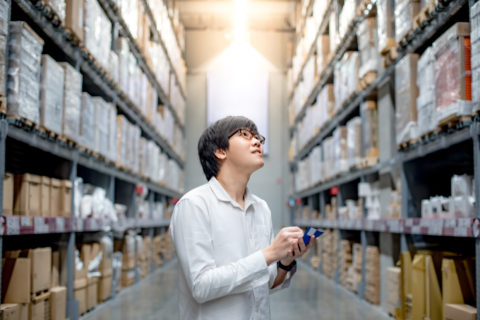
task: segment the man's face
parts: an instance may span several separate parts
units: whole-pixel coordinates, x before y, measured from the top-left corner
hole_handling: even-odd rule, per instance
[[[240,129],[231,136],[229,140],[229,147],[226,153],[226,160],[228,161],[237,168],[244,170],[250,174],[264,166],[263,153],[263,146],[260,140],[262,139],[246,129]]]

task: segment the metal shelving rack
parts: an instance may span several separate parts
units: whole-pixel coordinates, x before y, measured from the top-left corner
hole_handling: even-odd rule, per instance
[[[419,209],[414,206],[411,187],[407,175],[412,163],[424,161],[428,158],[464,145],[472,153],[471,169],[474,176],[476,204],[480,202],[480,120],[475,116],[470,125],[459,127],[433,135],[427,140],[423,140],[399,152],[390,145],[394,142],[388,138],[394,137],[392,118],[392,110],[379,112],[379,126],[391,136],[380,138],[380,150],[383,146],[387,150],[384,154],[380,153],[380,162],[373,166],[363,169],[355,169],[329,180],[292,194],[296,200],[291,212],[294,223],[302,227],[310,226],[353,233],[357,235],[363,248],[363,264],[365,264],[366,250],[369,241],[367,237],[380,237],[380,234],[397,234],[399,238],[399,247],[402,252],[412,248],[412,237],[427,237],[440,240],[451,239],[466,241],[474,241],[475,252],[470,252],[475,258],[477,309],[480,308],[480,220],[480,206],[475,205],[475,218],[441,219],[421,219],[419,213]],[[398,48],[398,55],[391,65],[379,73],[375,81],[364,90],[356,93],[329,122],[299,150],[290,164],[292,172],[296,170],[297,163],[304,158],[339,126],[358,112],[360,104],[368,98],[380,97],[380,89],[387,91],[390,99],[393,93],[392,86],[395,65],[408,53],[421,52],[439,36],[442,30],[456,22],[451,19],[462,10],[468,9],[477,1],[473,0],[448,0],[441,3],[432,14],[429,22],[425,22],[410,35]],[[340,191],[337,196],[338,208],[344,205],[341,189],[355,183],[368,181],[372,177],[379,180],[381,176],[391,175],[395,171],[401,173],[402,219],[388,219],[370,220],[366,218],[366,207],[362,211],[363,218],[356,220],[326,220],[325,211],[328,191],[333,187],[339,187]],[[334,64],[340,59],[353,40],[358,25],[369,13],[365,11],[362,16],[356,18],[350,26],[349,32],[336,51],[333,58],[324,69],[290,128],[291,135],[295,131],[300,121],[304,118],[306,109],[315,101],[316,97],[324,85],[331,82]],[[297,208],[309,207],[309,218],[295,219]],[[331,8],[336,0],[331,0],[329,4],[319,31],[323,34],[326,20],[331,12]],[[359,285],[358,297],[362,299],[365,288],[365,265],[363,265],[362,281]],[[315,51],[312,47],[301,68],[300,78],[306,62]],[[317,208],[322,216],[318,219],[313,219],[312,212]],[[334,280],[339,283],[338,273]],[[293,92],[288,97],[293,100]],[[300,79],[296,79],[294,88]],[[428,185],[428,181],[423,181],[424,185]],[[318,269],[322,270],[322,262]],[[480,319],[480,312],[476,318]]]
[[[0,176],[4,176],[8,163],[7,155],[13,145],[17,148],[32,150],[45,156],[57,159],[63,168],[61,176],[71,181],[73,185],[76,178],[82,176],[78,169],[88,170],[90,179],[98,179],[98,183],[106,188],[108,199],[115,203],[116,195],[116,187],[128,185],[126,199],[121,195],[129,205],[128,218],[124,220],[113,222],[100,219],[82,219],[71,217],[53,217],[3,216],[3,183],[0,184],[0,253],[4,248],[4,241],[26,235],[51,239],[61,234],[66,241],[67,255],[66,261],[67,269],[67,317],[73,320],[78,319],[78,303],[74,298],[73,290],[74,274],[74,254],[77,235],[99,233],[114,237],[121,237],[126,230],[142,230],[152,238],[157,233],[164,233],[169,225],[169,219],[153,220],[153,207],[155,201],[163,203],[164,213],[168,202],[181,196],[180,192],[173,190],[167,186],[154,183],[145,178],[118,168],[107,162],[58,140],[49,137],[41,131],[24,126],[15,120],[8,119],[0,115]],[[58,48],[45,48],[44,51],[56,50],[53,56],[58,55],[72,64],[76,70],[82,73],[89,89],[116,105],[119,111],[127,116],[132,122],[140,127],[143,134],[155,142],[183,169],[184,162],[164,138],[159,135],[140,113],[137,107],[107,75],[103,69],[82,47],[75,43],[65,28],[52,22],[40,2],[33,0],[6,0],[12,9],[12,4],[31,27]],[[115,26],[120,26],[120,32],[128,38],[130,47],[140,66],[156,89],[162,102],[171,110],[177,125],[184,132],[184,126],[152,72],[148,67],[136,43],[126,27],[125,23],[115,10],[111,0],[98,0]],[[138,183],[148,187],[149,219],[140,219],[136,217],[135,188]],[[74,213],[74,189],[72,189],[71,213]],[[33,170],[36,163],[27,160]],[[154,264],[152,260],[150,269],[154,271]],[[184,97],[183,87],[179,86]],[[175,74],[177,84],[179,77]]]

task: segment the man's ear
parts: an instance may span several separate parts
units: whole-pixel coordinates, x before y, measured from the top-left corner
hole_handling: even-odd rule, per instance
[[[214,153],[217,158],[217,159],[221,160],[225,160],[226,156],[226,154],[225,150],[221,149],[216,149]]]

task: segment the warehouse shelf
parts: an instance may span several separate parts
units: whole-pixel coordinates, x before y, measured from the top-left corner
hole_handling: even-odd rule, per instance
[[[163,137],[161,137],[139,112],[137,106],[131,101],[126,96],[111,79],[107,76],[105,72],[86,51],[86,49],[79,46],[72,42],[71,36],[65,28],[61,26],[56,26],[48,17],[46,11],[38,10],[33,3],[28,0],[15,0],[15,2],[25,14],[27,14],[32,21],[62,50],[75,65],[80,67],[81,72],[89,78],[97,88],[109,97],[122,113],[126,114],[128,118],[132,119],[135,124],[139,125],[143,132],[152,139],[173,159],[183,168],[184,163],[180,156],[174,152],[172,148]]]
[[[134,184],[143,183],[152,191],[172,197],[180,197],[180,193],[170,189],[164,186],[153,183],[141,177],[122,170],[90,154],[85,153],[76,149],[61,141],[51,139],[44,134],[37,130],[28,130],[16,127],[14,124],[10,123],[7,128],[7,136],[16,140],[27,144],[31,146],[71,161],[76,160],[81,165],[86,167],[106,174]],[[5,122],[5,119],[0,122]]]
[[[302,227],[312,226],[317,228],[349,230],[376,232],[384,232],[404,234],[437,236],[452,237],[480,238],[480,220],[477,218],[438,219],[437,219],[408,218],[406,219],[384,219],[374,220],[368,219],[346,220],[296,220],[297,224]]]
[[[173,107],[168,99],[166,94],[159,84],[153,72],[147,64],[146,60],[123,18],[120,15],[118,7],[114,4],[112,0],[97,0],[102,6],[110,19],[111,20],[118,23],[121,27],[120,30],[129,41],[130,50],[134,54],[151,83],[154,84],[163,101],[167,102],[168,106],[181,130],[184,131],[184,124],[180,120],[175,109]],[[177,84],[179,83],[177,74],[169,57],[164,44],[160,37],[163,49],[166,53],[172,72],[174,72]],[[185,95],[181,86],[179,86],[183,97],[185,100]]]
[[[182,48],[178,34],[175,30],[173,21],[172,17],[169,16],[171,15],[168,15],[169,21],[175,37],[177,46],[178,47],[182,57],[185,61],[185,52]],[[145,6],[150,13],[148,13],[150,16],[151,12],[152,14],[151,9],[146,1],[148,0],[141,0],[144,2]],[[156,23],[153,18],[153,15],[151,15],[151,17],[154,27],[156,24]],[[165,0],[163,1],[166,7],[168,7],[166,2]],[[158,29],[154,29],[157,30],[158,32]]]

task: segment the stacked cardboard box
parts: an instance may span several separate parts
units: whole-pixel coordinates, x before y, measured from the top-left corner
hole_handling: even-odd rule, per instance
[[[324,234],[321,238],[322,244],[322,260],[323,274],[332,279],[336,278],[335,277],[335,273],[337,268],[337,259],[338,255],[337,251],[338,245],[338,230],[326,230]]]
[[[346,141],[347,147],[347,160],[349,168],[356,167],[359,163],[362,157],[362,122],[360,117],[355,117],[350,120],[346,123],[347,137]]]
[[[48,5],[51,9],[52,9],[59,19],[62,24],[65,22],[66,10],[66,5],[65,0],[48,0],[46,1]]]
[[[348,271],[352,264],[353,259],[352,254],[352,244],[350,241],[346,240],[342,240],[340,246],[340,284],[345,287],[347,287],[348,279]]]
[[[470,7],[471,40],[471,57],[472,79],[472,99],[476,104],[475,109],[478,111],[480,103],[480,3],[476,2],[473,6]]]
[[[122,287],[127,287],[132,285],[135,281],[135,272],[136,274],[135,266],[135,250],[136,242],[135,238],[133,234],[129,232],[125,234],[124,238],[120,240],[115,242],[115,251],[122,251],[122,266],[121,283]]]
[[[472,112],[472,84],[470,44],[470,24],[459,22],[453,26],[434,42],[432,48],[435,61],[435,106],[439,124],[447,122],[453,117],[470,116]]]
[[[366,158],[378,158],[379,151],[378,150],[378,129],[379,125],[378,120],[378,113],[376,101],[371,100],[363,101],[360,107],[361,112],[362,128],[362,155]]]
[[[416,101],[417,105],[418,119],[418,135],[421,136],[433,131],[437,126],[437,119],[435,105],[435,62],[432,48],[430,46],[422,55],[418,61],[417,80],[417,85],[419,90],[419,94]]]
[[[84,42],[84,32],[83,28],[84,24],[84,1],[66,1],[66,10],[65,27],[71,31],[79,41]]]
[[[417,66],[418,56],[417,54],[408,54],[395,65],[395,85],[396,93],[395,97],[396,113],[396,141],[398,145],[416,138],[418,136],[417,131],[417,106],[416,101],[418,94],[418,89],[416,85]]]
[[[366,282],[365,299],[373,304],[380,304],[380,257],[379,248],[375,246],[368,246],[366,249]]]
[[[359,53],[360,66],[358,75],[360,79],[364,78],[368,73],[373,74],[377,74],[380,64],[380,53],[378,49],[377,21],[376,17],[368,17],[361,22],[358,26],[357,31],[357,37]]]
[[[41,64],[41,54],[44,42],[25,22],[10,22],[8,48],[9,52],[8,63],[7,91],[8,97],[8,108],[7,113],[9,117],[22,118],[32,122],[38,125],[40,118],[40,86]]]
[[[162,248],[162,236],[160,235],[158,235],[154,237],[153,242],[153,260],[156,268],[157,268],[163,265]]]
[[[329,34],[330,50],[330,55],[332,55],[332,53],[336,52],[337,47],[340,43],[339,31],[338,28],[339,23],[338,20],[338,16],[335,12],[337,12],[337,2],[335,2],[331,4],[333,6],[333,10],[330,12],[334,12],[334,13],[335,14],[330,14],[329,23],[329,28],[328,26]]]
[[[42,55],[42,66],[40,98],[40,124],[41,126],[58,134],[62,134],[62,125],[63,121],[62,117],[63,111],[63,101],[64,97],[63,90],[58,89],[64,87],[65,72],[62,67],[52,58],[48,55]]]
[[[412,30],[413,26],[414,19],[419,12],[420,8],[420,0],[395,0],[395,37],[397,44]]]
[[[63,124],[62,129],[62,133],[70,139],[74,141],[77,141],[80,131],[80,115],[82,104],[81,98],[82,82],[83,78],[81,74],[77,71],[68,63],[61,63],[65,76],[63,95],[63,115],[61,123]]]
[[[317,60],[317,74],[321,76],[321,74],[325,68],[328,62],[330,51],[329,36],[324,34],[318,36],[317,42],[317,46],[316,48],[317,56],[316,54]],[[317,3],[323,3],[325,2],[319,1],[314,2]]]
[[[335,113],[339,112],[342,108],[347,100],[351,98],[351,97],[357,89],[358,85],[358,77],[352,75],[358,75],[359,71],[359,55],[357,51],[347,51],[343,56],[340,61],[335,64],[334,75],[334,84],[335,106]]]
[[[385,215],[387,219],[400,219],[401,217],[402,199],[401,186],[401,182],[400,178],[397,178],[395,182],[395,186],[391,189],[390,190],[390,205],[387,207]]]
[[[339,219],[342,220],[361,219],[362,217],[362,211],[363,201],[362,199],[358,199],[358,201],[352,200],[346,200],[345,202],[346,206],[338,208]]]
[[[2,211],[3,215],[12,215],[13,213],[14,201],[14,175],[10,173],[5,173],[3,180],[3,206]]]
[[[310,168],[309,170],[311,174],[310,181],[312,186],[316,185],[323,180],[323,170],[322,151],[321,146],[318,146],[313,149],[312,150],[310,155],[309,156]]]
[[[352,265],[348,268],[347,283],[347,289],[348,289],[354,292],[357,292],[359,288],[359,284],[362,280],[362,263],[363,259],[362,256],[362,245],[358,243],[354,243],[352,248],[353,256],[353,260]]]
[[[100,64],[104,69],[108,69],[109,63],[110,51],[112,39],[112,24],[101,7],[97,0],[85,0],[84,5],[84,30],[85,46],[88,50]]]
[[[400,313],[397,311],[401,306],[401,269],[398,267],[389,267],[386,272],[386,303],[385,310],[390,316],[395,317]]]
[[[339,37],[342,41],[344,39],[347,33],[349,27],[353,23],[356,13],[357,4],[358,0],[345,0],[339,17]]]
[[[380,219],[381,215],[380,196],[379,182],[377,180],[376,182],[370,183],[365,182],[359,183],[358,188],[358,195],[360,198],[364,198],[366,212],[367,214],[367,219]]]
[[[331,203],[330,204],[326,204],[326,219],[329,220],[336,220],[337,218],[337,199],[336,197],[332,197],[331,199]]]
[[[379,52],[385,52],[385,50],[391,47],[395,46],[395,18],[394,14],[395,0],[377,0],[376,7],[377,5],[377,24],[378,42],[378,46]]]
[[[102,303],[111,296],[112,280],[113,264],[112,266],[113,254],[113,243],[109,237],[103,237],[100,243],[100,251],[102,252],[102,256],[101,261],[99,267],[99,271],[101,275],[98,280],[98,294],[97,292],[98,303]]]

